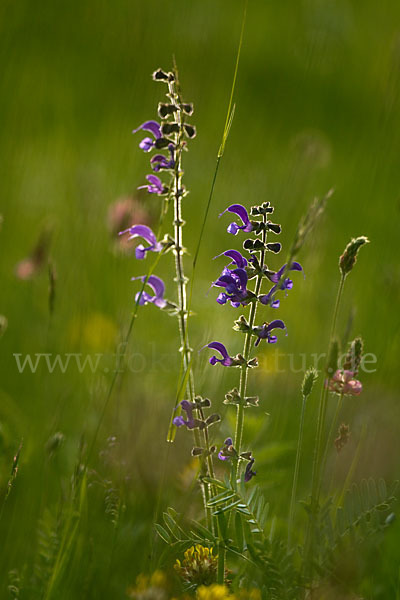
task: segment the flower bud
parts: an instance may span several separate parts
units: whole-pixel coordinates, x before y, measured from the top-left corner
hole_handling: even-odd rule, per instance
[[[361,237],[354,238],[349,242],[339,260],[339,265],[342,275],[345,276],[352,270],[355,264],[357,257],[358,252],[361,246],[370,242],[366,236],[359,236]]]
[[[347,370],[351,370],[356,376],[358,372],[361,362],[363,351],[363,341],[361,337],[357,337],[351,342],[350,347],[346,355],[344,364],[343,365],[343,369]]]
[[[306,371],[302,384],[302,393],[303,397],[308,397],[311,393],[314,384],[318,376],[318,372],[317,371],[313,366]]]

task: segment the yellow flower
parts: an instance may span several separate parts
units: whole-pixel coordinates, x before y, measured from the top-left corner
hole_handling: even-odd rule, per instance
[[[177,559],[174,568],[184,581],[193,585],[209,585],[215,581],[217,569],[217,558],[219,557],[213,555],[213,548],[204,547],[200,543],[185,550],[183,562]]]
[[[229,591],[227,587],[223,585],[214,584],[210,586],[202,586],[198,588],[196,596],[197,600],[235,600],[235,597],[229,593]]]

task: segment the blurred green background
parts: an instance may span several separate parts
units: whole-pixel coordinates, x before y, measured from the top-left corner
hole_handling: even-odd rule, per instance
[[[242,17],[243,3],[218,0],[158,2],[86,0],[28,2],[3,0],[0,6],[0,183],[2,223],[0,233],[0,313],[8,319],[8,328],[0,340],[0,486],[4,497],[13,456],[23,439],[19,471],[1,517],[0,597],[7,597],[8,571],[16,569],[30,581],[42,578],[47,559],[40,543],[66,504],[82,438],[91,444],[114,368],[112,353],[128,326],[137,287],[129,278],[143,274],[150,264],[136,262],[132,253],[120,250],[110,228],[110,207],[123,198],[135,204],[136,214],[156,224],[160,200],[136,189],[149,171],[148,157],[137,148],[141,138],[130,134],[144,120],[156,118],[156,107],[165,90],[149,77],[156,67],[170,68],[175,54],[185,99],[195,103],[193,122],[199,131],[185,158],[185,183],[190,192],[184,206],[186,247],[193,253],[198,237],[226,114]],[[288,327],[289,337],[281,336],[277,349],[262,348],[262,368],[252,374],[250,389],[261,397],[261,409],[247,417],[246,443],[256,454],[258,478],[283,528],[291,482],[300,405],[299,392],[303,369],[313,361],[312,354],[325,352],[338,277],[337,259],[351,236],[366,234],[370,239],[348,281],[339,321],[340,336],[363,334],[366,350],[377,356],[376,372],[362,374],[364,394],[346,401],[342,418],[351,425],[351,441],[337,459],[329,458],[328,475],[340,488],[359,448],[360,456],[353,479],[381,476],[392,482],[399,474],[399,418],[398,385],[400,268],[398,263],[400,122],[400,4],[392,0],[301,0],[297,2],[250,0],[235,98],[236,111],[207,224],[195,280],[191,342],[196,351],[213,338],[225,342],[232,354],[240,351],[243,340],[230,329],[239,311],[217,305],[210,284],[224,264],[211,258],[231,246],[239,248],[240,240],[225,233],[229,219],[216,217],[231,202],[249,205],[268,200],[275,205],[275,220],[284,226],[280,241],[288,251],[299,219],[313,198],[335,187],[335,193],[300,257],[307,278],[295,275],[295,286],[278,310]],[[162,544],[155,545],[151,526],[157,503],[197,516],[197,492],[190,487],[195,469],[190,457],[191,437],[179,430],[175,444],[167,447],[165,436],[177,385],[179,365],[176,321],[148,305],[139,314],[128,351],[130,369],[119,381],[106,411],[91,464],[87,513],[80,523],[79,541],[59,598],[121,598],[138,573],[153,568]],[[398,524],[345,569],[345,583],[365,598],[395,598],[399,571]],[[208,355],[194,355],[197,392],[209,397],[224,416],[220,431],[213,430],[217,444],[232,432],[233,414],[222,403],[224,393],[236,383],[237,372],[207,365]],[[70,366],[65,373],[39,366],[36,373],[18,371],[14,353],[103,354],[97,373]],[[50,255],[56,274],[54,314],[49,319],[47,262],[25,281],[21,261],[30,255],[42,232],[52,229]],[[317,393],[308,406],[300,493],[308,492]],[[107,513],[112,489],[125,507],[116,537]],[[156,272],[166,280],[168,298],[175,300],[171,254],[161,259]],[[58,431],[66,437],[63,445],[52,453],[47,442]],[[282,352],[284,373],[276,369],[276,352]],[[279,255],[271,266],[282,266]]]

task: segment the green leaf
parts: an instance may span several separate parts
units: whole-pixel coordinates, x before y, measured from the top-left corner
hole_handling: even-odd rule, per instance
[[[167,531],[159,524],[155,524],[155,527],[156,531],[161,538],[165,543],[170,544],[172,540]]]
[[[240,512],[236,512],[235,517],[235,527],[236,541],[239,549],[242,553],[244,550],[244,534],[243,529],[242,518],[239,513]]]

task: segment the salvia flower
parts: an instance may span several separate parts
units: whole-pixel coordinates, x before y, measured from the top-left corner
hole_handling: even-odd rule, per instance
[[[263,295],[259,296],[259,301],[263,304],[269,306],[273,308],[278,308],[280,304],[280,300],[275,298],[276,291],[284,290],[288,290],[292,289],[293,285],[293,281],[289,278],[285,277],[282,281],[282,276],[285,271],[288,270],[302,271],[303,270],[300,264],[294,261],[287,270],[287,264],[283,265],[278,272],[274,273],[268,273],[268,278],[276,284],[270,289],[268,293]]]
[[[182,415],[178,416],[173,419],[173,424],[178,427],[182,426],[186,426],[190,430],[197,428],[204,428],[204,422],[194,417],[194,411],[197,407],[196,403],[187,400],[183,400],[180,404],[181,408],[186,414],[186,420]]]
[[[214,350],[215,350],[220,354],[222,358],[217,358],[214,354],[209,360],[210,365],[216,365],[218,362],[224,366],[233,366],[235,362],[234,358],[230,357],[226,348],[221,342],[214,341],[204,346]]]
[[[138,187],[137,189],[147,189],[148,193],[160,195],[165,194],[169,189],[166,187],[158,176],[150,174],[145,177],[149,183]]]
[[[357,396],[362,392],[362,383],[354,378],[354,372],[349,370],[344,370],[338,369],[331,378],[326,383],[329,390],[338,394],[342,394],[346,395]]]
[[[135,302],[138,302],[139,305],[145,305],[151,303],[158,307],[162,309],[166,307],[168,303],[164,298],[165,286],[163,280],[155,275],[151,275],[148,279],[147,276],[134,277],[130,280],[140,280],[147,285],[153,290],[154,294],[155,295],[151,295],[143,290],[138,292],[135,297]]]
[[[151,228],[145,225],[134,225],[129,228],[123,231],[119,232],[119,235],[122,235],[126,233],[130,234],[129,240],[139,237],[143,238],[149,245],[145,247],[142,243],[138,245],[135,250],[135,255],[137,259],[145,259],[146,253],[150,251],[155,252],[160,252],[162,249],[162,244],[158,242],[156,237],[154,233]]]
[[[229,225],[227,229],[228,233],[236,235],[240,229],[245,232],[249,232],[253,230],[253,226],[251,222],[247,211],[245,207],[239,204],[232,204],[219,215],[220,218],[224,213],[229,212],[236,214],[240,219],[244,225],[239,225],[235,222],[233,222]]]
[[[163,169],[174,169],[175,165],[175,157],[174,146],[171,142],[168,146],[170,156],[169,160],[165,155],[159,154],[154,155],[150,160],[150,163],[154,171],[157,172]]]
[[[218,258],[222,256],[226,256],[231,259],[232,262],[227,265],[229,266],[234,265],[238,268],[243,269],[247,266],[248,262],[245,257],[243,257],[241,253],[237,250],[233,249],[230,249],[214,257],[214,259]]]
[[[220,293],[216,300],[220,304],[226,304],[229,300],[233,306],[238,308],[241,304],[245,305],[250,298],[250,293],[247,289],[248,276],[245,270],[241,268],[231,270],[225,267],[221,275],[212,285],[215,287],[221,287],[225,288],[225,292]]]
[[[141,130],[151,132],[155,139],[154,141],[151,137],[146,137],[140,142],[139,147],[145,151],[145,152],[149,152],[155,145],[155,140],[160,139],[162,137],[160,124],[155,121],[151,120],[143,123],[136,129],[132,131],[133,134]]]
[[[228,437],[224,442],[224,446],[221,449],[218,454],[218,458],[223,461],[226,461],[233,457],[237,456],[236,450],[235,450],[233,446],[233,442],[232,438]]]
[[[253,333],[257,334],[257,339],[254,346],[258,346],[262,339],[266,339],[268,343],[277,343],[277,336],[270,333],[275,329],[286,329],[285,323],[281,320],[275,320],[269,323],[264,323],[262,326],[253,328]]]
[[[256,472],[252,470],[253,465],[255,461],[256,460],[252,457],[249,461],[246,467],[244,476],[244,480],[246,483],[250,481],[252,478],[252,477],[256,475]]]

